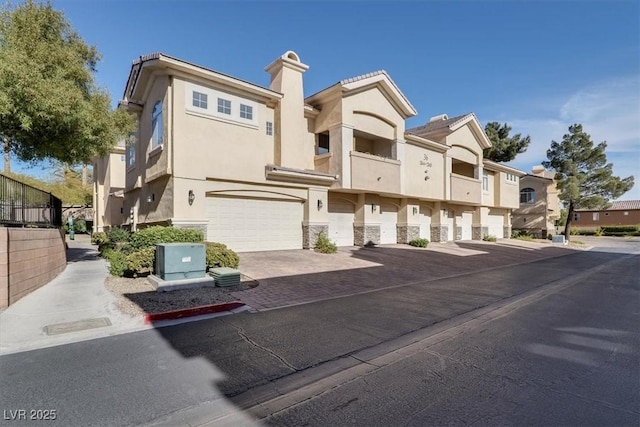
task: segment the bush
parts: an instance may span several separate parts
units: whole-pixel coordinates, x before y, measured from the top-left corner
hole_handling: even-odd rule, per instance
[[[99,246],[103,246],[110,242],[109,241],[109,240],[106,233],[102,232],[96,232],[91,235],[91,243]]]
[[[416,247],[425,248],[428,246],[429,242],[429,240],[425,238],[417,238],[408,242],[409,245]]]
[[[122,277],[127,269],[127,261],[125,253],[116,250],[108,249],[103,252],[104,257],[109,261],[109,273],[114,276]]]
[[[484,241],[491,242],[496,242],[497,240],[497,238],[495,236],[491,235],[484,235],[482,240]]]
[[[317,252],[328,254],[337,252],[337,245],[331,241],[325,233],[321,232],[318,236],[315,244],[314,249]]]
[[[133,234],[130,239],[131,245],[134,250],[138,250],[150,247],[154,247],[159,243],[173,243],[177,242],[188,243],[199,243],[203,241],[204,237],[202,232],[198,230],[159,226],[151,226],[143,229]]]
[[[211,268],[222,267],[237,268],[239,264],[239,256],[225,245],[220,243],[212,242],[205,242],[206,248],[206,259],[207,269]]]
[[[74,229],[75,233],[80,234],[85,234],[87,231],[86,221],[83,219],[78,219],[74,221]]]
[[[110,228],[107,232],[107,237],[109,242],[113,245],[118,242],[125,242],[129,241],[130,237],[130,232],[127,230],[119,227]]]
[[[135,276],[151,274],[153,271],[155,256],[155,247],[150,247],[129,253],[126,257],[126,271],[127,273]]]
[[[606,233],[607,232],[635,232],[640,230],[640,227],[634,226],[604,226],[600,228],[602,229],[602,231]]]

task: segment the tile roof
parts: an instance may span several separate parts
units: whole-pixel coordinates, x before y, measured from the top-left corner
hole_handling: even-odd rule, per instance
[[[628,200],[624,201],[617,201],[611,202],[611,206],[607,209],[602,209],[607,211],[618,210],[640,210],[640,200]],[[576,209],[576,211],[599,211],[596,209]]]
[[[470,116],[475,116],[474,112],[461,115],[443,120],[437,120],[429,122],[424,125],[417,127],[409,129],[406,132],[420,136],[424,134],[428,134],[438,130],[450,127],[465,119]]]
[[[608,209],[611,210],[636,210],[640,209],[640,200],[627,200],[625,201],[616,201],[612,202],[612,206]]]
[[[388,76],[389,78],[389,75],[383,70],[378,70],[376,71],[357,76],[341,80],[339,83],[343,85],[346,84],[351,83],[371,77],[383,74]]]

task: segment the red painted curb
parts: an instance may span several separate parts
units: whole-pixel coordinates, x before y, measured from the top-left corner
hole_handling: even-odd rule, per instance
[[[233,301],[231,302],[216,304],[176,310],[158,313],[146,314],[144,317],[144,323],[149,324],[156,321],[177,319],[215,313],[220,312],[229,311],[246,305],[239,301]]]

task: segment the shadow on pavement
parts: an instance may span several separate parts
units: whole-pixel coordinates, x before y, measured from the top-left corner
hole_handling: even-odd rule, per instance
[[[84,261],[92,261],[100,259],[99,253],[95,248],[83,247],[71,247],[67,249],[67,263],[72,263]]]

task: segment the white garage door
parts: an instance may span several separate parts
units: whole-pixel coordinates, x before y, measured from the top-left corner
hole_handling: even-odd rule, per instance
[[[347,201],[336,201],[334,202],[329,202],[328,212],[329,224],[329,239],[334,242],[339,246],[354,246],[354,231],[353,226],[355,214],[355,206],[351,203]]]
[[[473,216],[472,212],[462,212],[460,217],[457,218],[461,221],[459,225],[462,229],[461,240],[472,240],[472,222]]]
[[[498,238],[503,238],[503,222],[504,218],[503,215],[488,215],[488,230],[489,234]]]
[[[381,205],[381,211],[380,218],[381,222],[380,229],[380,240],[381,244],[393,244],[397,243],[397,209],[394,205],[385,203]]]
[[[226,198],[218,197],[209,197],[207,201],[206,214],[208,219],[207,232],[207,241],[224,243],[233,250],[239,252],[290,249],[302,249],[302,232],[303,206],[301,202],[263,199]]]
[[[419,216],[420,232],[420,237],[425,239],[431,240],[431,210],[429,207],[420,205],[420,210]]]

